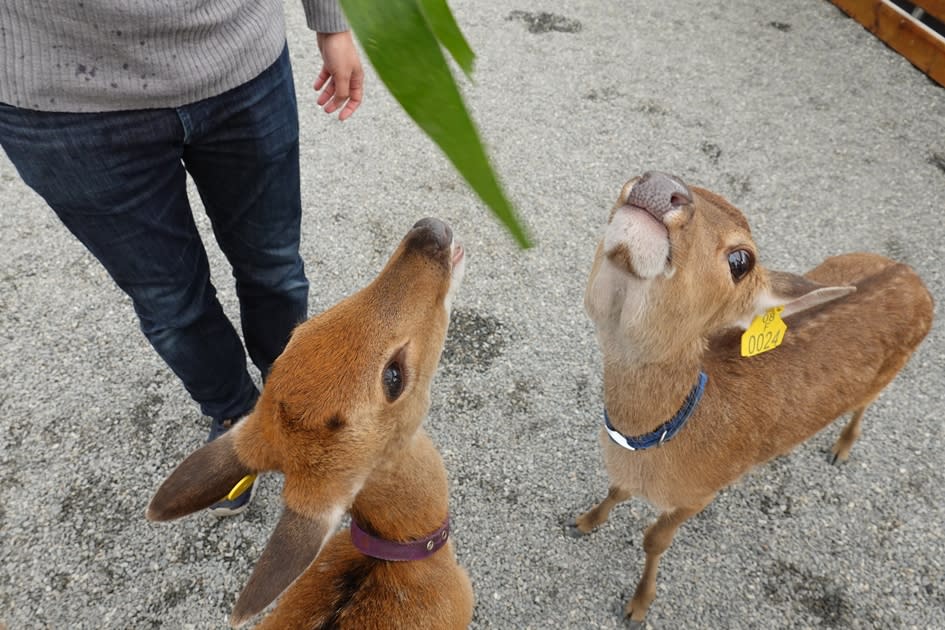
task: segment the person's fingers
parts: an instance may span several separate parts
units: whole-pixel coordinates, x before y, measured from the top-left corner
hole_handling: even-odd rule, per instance
[[[348,119],[357,110],[360,105],[360,101],[356,101],[350,98],[349,100],[339,115],[339,120],[344,121]]]
[[[335,92],[335,81],[331,80],[324,88],[317,99],[317,103],[320,107],[324,107],[332,98]]]
[[[326,112],[331,113],[337,109],[348,100],[350,93],[350,89],[351,73],[336,73],[332,78],[332,84],[334,87],[332,98],[328,105],[331,109],[326,108]]]
[[[316,91],[320,91],[328,81],[330,79],[331,75],[325,67],[323,67],[320,72],[312,88]]]
[[[352,77],[350,85],[350,97],[339,115],[339,119],[343,121],[350,117],[357,110],[361,103],[363,96],[363,77]]]
[[[363,96],[364,72],[350,32],[317,33],[319,50],[325,63],[313,87],[318,93],[317,103],[326,113],[332,114],[340,109],[339,118],[344,120],[351,116],[360,106]]]
[[[346,120],[359,108],[363,98],[364,71],[356,57],[351,64],[325,63],[312,87],[318,92],[317,103],[326,114],[333,114],[340,109],[339,120]],[[338,70],[339,65],[345,70]]]

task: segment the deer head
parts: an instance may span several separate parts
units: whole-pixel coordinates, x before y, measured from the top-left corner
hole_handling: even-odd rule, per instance
[[[720,196],[700,188],[690,188],[677,177],[658,172],[650,172],[626,182],[610,214],[605,232],[597,250],[584,302],[605,347],[624,347],[630,360],[671,361],[681,355],[701,351],[708,335],[730,326],[747,327],[754,317],[774,306],[784,306],[783,317],[852,292],[854,287],[826,287],[794,274],[768,270],[760,264],[758,250],[743,214]]]
[[[272,368],[254,411],[225,435],[192,453],[163,483],[148,506],[147,518],[159,521],[173,519],[207,507],[219,499],[246,474],[270,470],[284,473],[284,512],[233,611],[232,622],[238,625],[262,610],[310,565],[372,471],[411,440],[428,411],[430,385],[445,339],[452,298],[464,274],[464,252],[447,225],[435,219],[423,219],[409,231],[376,279],[368,286],[323,313],[299,325]]]

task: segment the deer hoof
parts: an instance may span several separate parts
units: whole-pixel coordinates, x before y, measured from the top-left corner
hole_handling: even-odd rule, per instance
[[[580,538],[586,535],[587,533],[580,530],[577,524],[576,519],[571,519],[566,523],[565,531],[568,536],[572,538]]]

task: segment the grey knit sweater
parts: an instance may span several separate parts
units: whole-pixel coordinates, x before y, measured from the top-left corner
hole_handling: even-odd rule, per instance
[[[179,106],[220,94],[253,78],[275,61],[286,43],[282,0],[0,0],[0,103],[44,111],[94,112]],[[309,28],[323,32],[336,32],[348,29],[336,0],[302,0]]]

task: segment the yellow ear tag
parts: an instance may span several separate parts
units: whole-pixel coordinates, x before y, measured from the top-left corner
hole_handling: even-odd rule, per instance
[[[771,308],[762,315],[756,316],[750,325],[743,334],[741,340],[741,356],[746,357],[754,356],[778,347],[783,341],[787,327],[779,314],[784,310],[783,306]]]
[[[233,501],[251,487],[256,478],[256,475],[250,474],[242,478],[224,498],[226,500]]]

